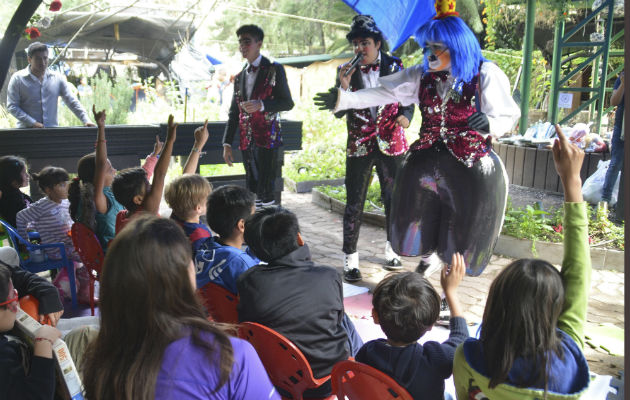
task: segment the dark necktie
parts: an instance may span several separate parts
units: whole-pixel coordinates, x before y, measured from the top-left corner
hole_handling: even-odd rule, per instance
[[[256,73],[259,67],[257,66],[250,65],[247,70],[248,73]]]

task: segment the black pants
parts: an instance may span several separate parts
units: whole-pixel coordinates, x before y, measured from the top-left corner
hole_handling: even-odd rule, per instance
[[[390,206],[396,172],[404,156],[387,156],[376,149],[364,157],[346,157],[346,169],[345,182],[347,198],[343,221],[343,253],[350,254],[356,252],[362,215],[373,167],[375,165],[381,188],[381,199],[385,208],[386,226],[389,226]]]
[[[274,182],[280,167],[278,156],[279,148],[268,149],[252,145],[250,148],[242,151],[243,163],[246,175],[246,183],[248,190],[255,194],[257,199],[266,202],[274,201]]]
[[[396,253],[409,256],[426,255],[436,252],[443,262],[450,263],[453,252],[460,252],[464,257],[469,275],[479,276],[488,263],[501,230],[507,199],[507,177],[501,159],[493,151],[478,161],[470,169],[460,162],[442,145],[437,145],[430,149],[409,152],[397,177],[392,202],[391,226],[389,225],[392,247]]]

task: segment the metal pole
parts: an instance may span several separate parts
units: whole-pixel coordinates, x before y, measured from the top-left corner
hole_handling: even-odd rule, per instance
[[[522,76],[521,83],[521,114],[519,126],[519,134],[523,135],[526,131],[528,127],[528,120],[530,100],[530,95],[532,68],[532,60],[533,44],[535,20],[536,2],[535,0],[527,0],[527,13],[525,29],[525,34],[523,48]]]
[[[602,117],[604,106],[605,92],[608,74],[608,62],[610,45],[610,41],[612,34],[612,30],[614,19],[613,11],[614,9],[614,0],[608,0],[608,13],[605,31],[605,43],[601,59],[601,70],[599,91],[598,96],[599,98],[597,106],[597,114],[595,124],[595,132],[599,134],[601,130]]]
[[[555,124],[558,120],[558,106],[559,90],[558,83],[560,78],[562,51],[562,46],[565,22],[562,11],[558,10],[556,18],[556,25],[554,33],[554,40],[552,66],[551,77],[550,96],[548,106],[548,119],[550,123]]]

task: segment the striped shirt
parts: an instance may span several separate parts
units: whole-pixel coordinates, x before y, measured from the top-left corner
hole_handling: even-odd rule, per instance
[[[27,227],[32,224],[32,226],[40,235],[42,244],[55,243],[63,242],[65,246],[68,258],[74,258],[74,249],[71,238],[68,234],[71,228],[73,222],[69,214],[69,202],[67,199],[58,204],[45,197],[32,204],[27,208],[22,210],[17,214],[16,219],[17,228],[19,233],[23,238],[27,239]],[[50,258],[58,259],[60,257],[58,249],[48,249],[47,253]]]

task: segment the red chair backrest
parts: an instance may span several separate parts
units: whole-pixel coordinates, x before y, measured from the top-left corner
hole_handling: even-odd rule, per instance
[[[205,307],[213,321],[224,323],[238,323],[238,317],[237,306],[239,301],[238,296],[232,293],[223,287],[214,283],[210,282],[198,290],[198,291],[202,298]]]
[[[257,323],[245,322],[240,325],[238,333],[239,337],[249,341],[256,350],[273,384],[278,387],[283,389],[291,394],[294,400],[301,400],[304,390],[317,387],[327,381],[330,376],[326,376],[318,379],[314,378],[310,365],[301,351],[288,339],[274,330]]]
[[[353,361],[346,360],[338,362],[333,368],[331,375],[333,392],[340,400],[345,398],[352,400],[372,399],[387,400],[393,399],[398,400],[413,400],[412,396],[390,376],[368,365]]]
[[[83,264],[97,280],[99,279],[104,259],[104,253],[101,245],[98,239],[92,230],[82,223],[76,222],[72,225],[71,234],[73,244]]]

